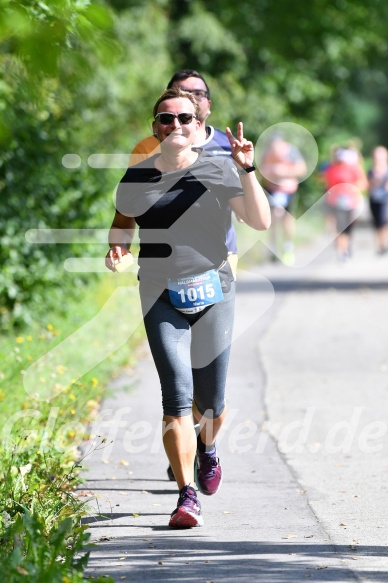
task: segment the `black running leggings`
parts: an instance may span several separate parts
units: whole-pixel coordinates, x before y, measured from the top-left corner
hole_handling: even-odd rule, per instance
[[[171,305],[167,289],[156,299],[140,286],[140,291],[145,327],[151,351],[161,383],[163,411],[168,416],[183,416],[191,414],[193,399],[200,413],[208,418],[218,418],[225,408],[225,388],[234,317],[235,283],[232,281],[230,289],[224,296],[224,300],[211,306],[196,314],[182,314]]]

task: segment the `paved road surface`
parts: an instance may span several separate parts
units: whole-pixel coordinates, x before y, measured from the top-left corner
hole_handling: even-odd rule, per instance
[[[201,496],[205,527],[177,532],[166,527],[177,501],[176,485],[167,480],[165,455],[160,443],[160,400],[158,380],[147,349],[134,374],[123,375],[112,384],[113,394],[104,401],[101,413],[104,420],[97,433],[107,439],[105,447],[94,452],[86,461],[89,468],[85,489],[93,493],[90,504],[94,511],[87,519],[97,545],[92,551],[88,575],[111,575],[116,582],[276,582],[328,581],[341,583],[388,581],[388,405],[388,256],[378,257],[374,254],[373,235],[368,228],[357,228],[353,261],[344,265],[337,262],[332,246],[322,245],[299,252],[298,261],[305,266],[292,268],[272,263],[239,275],[236,326],[228,383],[229,413],[225,429],[217,442],[225,476],[220,491],[213,497]]]

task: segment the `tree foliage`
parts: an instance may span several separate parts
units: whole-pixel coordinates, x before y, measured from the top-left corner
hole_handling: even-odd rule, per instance
[[[0,221],[0,259],[2,267],[0,278],[1,315],[3,323],[25,321],[30,321],[32,313],[46,309],[55,301],[59,304],[80,280],[63,281],[64,286],[57,286],[60,262],[66,255],[66,250],[60,246],[40,247],[26,243],[24,235],[29,228],[62,228],[66,226],[82,226],[94,216],[101,202],[95,195],[101,187],[84,166],[79,172],[70,172],[61,164],[64,153],[81,151],[83,146],[82,134],[79,130],[87,102],[84,97],[83,83],[94,74],[94,61],[107,62],[114,46],[111,12],[101,6],[92,6],[87,2],[57,0],[49,5],[31,0],[22,2],[3,1],[1,5],[1,25],[0,134],[0,182],[2,197],[2,211]]]
[[[388,6],[380,0],[314,0],[290,4],[289,0],[279,0],[275,3],[264,0],[242,0],[237,4],[221,0],[186,2],[186,12],[179,17],[181,4],[178,0],[173,0],[173,14],[179,18],[172,28],[173,47],[181,67],[187,62],[211,75],[217,88],[216,95],[227,93],[234,112],[233,119],[243,117],[252,129],[252,138],[272,123],[288,120],[302,123],[319,138],[331,124],[342,124],[337,112],[346,106],[348,95],[360,96],[360,75],[367,70],[370,80],[369,91],[363,91],[363,96],[375,101],[376,94],[385,86],[387,77],[386,59],[388,46],[385,30],[388,13]]]

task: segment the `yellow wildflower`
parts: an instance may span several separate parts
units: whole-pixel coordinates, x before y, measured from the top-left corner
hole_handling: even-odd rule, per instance
[[[20,344],[24,342],[24,338],[20,336],[16,337],[16,341],[19,345]]]
[[[99,382],[97,378],[93,377],[91,380],[92,386],[94,389],[98,384]]]
[[[51,324],[49,324],[48,323],[47,328],[49,331],[53,331],[54,330],[54,326]]]

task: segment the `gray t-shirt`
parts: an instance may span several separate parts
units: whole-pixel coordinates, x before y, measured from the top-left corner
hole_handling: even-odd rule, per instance
[[[229,199],[243,194],[241,183],[233,159],[209,155],[206,151],[199,149],[199,156],[195,163],[185,169],[163,173],[155,168],[154,163],[159,154],[128,169],[119,184],[116,195],[116,209],[120,214],[134,216],[139,228],[140,247],[139,260],[139,277],[163,280],[168,278],[200,273],[218,267],[227,257],[228,252],[225,241]]]

